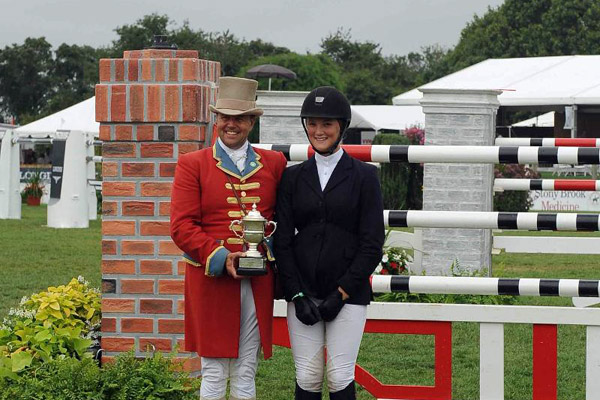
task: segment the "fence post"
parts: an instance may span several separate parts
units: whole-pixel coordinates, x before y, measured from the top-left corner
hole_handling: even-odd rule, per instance
[[[93,157],[95,156],[94,135],[86,132],[86,158],[87,162],[86,166],[87,172],[87,181],[88,203],[88,216],[89,220],[97,220],[97,204],[98,202],[96,192],[96,188],[90,182],[96,179],[96,164]]]
[[[19,144],[17,141],[17,134],[12,130],[0,131],[0,219],[21,219],[20,173],[20,161]]]
[[[495,136],[496,114],[499,104],[497,97],[501,92],[496,90],[435,89],[421,89],[423,96],[421,103],[425,115],[426,145],[493,145]],[[423,193],[423,210],[440,211],[492,211],[493,164],[431,164],[425,163],[424,168]],[[423,268],[430,274],[449,275],[452,261],[457,259],[463,267],[475,270],[491,267],[491,250],[492,238],[490,230],[425,228],[423,232]]]
[[[169,224],[171,187],[178,155],[201,149],[205,145],[206,135],[213,125],[208,105],[214,102],[220,70],[219,62],[199,60],[197,51],[168,49],[148,49],[133,51],[125,51],[122,59],[100,59],[100,83],[96,87],[96,118],[100,124],[100,138],[103,142],[102,265],[102,344],[107,360],[133,347],[140,357],[149,349],[168,352],[183,346],[183,317],[184,267],[181,261],[181,252],[170,239]],[[179,350],[179,357],[185,358],[187,370],[199,371],[199,358]]]

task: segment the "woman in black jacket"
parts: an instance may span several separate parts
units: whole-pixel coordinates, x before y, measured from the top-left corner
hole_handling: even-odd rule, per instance
[[[380,187],[375,167],[352,158],[341,149],[340,145],[351,118],[350,104],[342,93],[332,87],[320,87],[311,91],[304,101],[301,112],[302,123],[312,147],[316,154],[305,162],[288,168],[283,174],[277,200],[276,212],[278,223],[274,242],[277,262],[288,304],[287,318],[296,371],[296,400],[321,399],[325,362],[323,349],[327,348],[327,378],[331,400],[355,400],[354,370],[366,319],[366,309],[372,297],[369,277],[381,260],[384,238],[383,205]]]

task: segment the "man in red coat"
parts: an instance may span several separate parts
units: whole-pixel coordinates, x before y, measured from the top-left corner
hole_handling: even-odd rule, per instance
[[[239,219],[255,204],[264,218],[273,220],[277,186],[287,162],[282,153],[252,148],[246,139],[257,118],[264,112],[255,105],[257,81],[242,78],[224,77],[220,80],[218,98],[215,106],[209,107],[217,116],[216,125],[219,138],[212,147],[183,155],[178,160],[173,186],[171,204],[171,236],[188,262],[185,275],[185,351],[196,351],[202,358],[202,374],[201,399],[225,399],[227,380],[230,379],[230,399],[255,399],[254,379],[261,347],[266,360],[272,353],[273,275],[269,267],[267,276],[239,277],[236,272],[239,257],[243,256],[243,242],[229,228],[231,221]]]

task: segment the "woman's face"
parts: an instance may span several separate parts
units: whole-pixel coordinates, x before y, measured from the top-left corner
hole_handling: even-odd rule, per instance
[[[308,134],[309,141],[313,147],[320,151],[325,152],[332,146],[333,146],[339,137],[340,131],[340,126],[337,119],[318,118],[310,117],[306,119],[306,127]],[[339,144],[338,146],[334,151],[339,150]]]

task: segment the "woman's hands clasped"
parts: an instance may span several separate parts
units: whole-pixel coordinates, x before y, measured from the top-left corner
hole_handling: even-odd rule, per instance
[[[328,295],[318,307],[311,300],[300,293],[298,295],[294,296],[292,300],[295,306],[296,318],[306,325],[313,325],[322,320],[326,322],[330,322],[334,320],[340,312],[346,301],[349,297],[344,290],[340,287]]]
[[[302,296],[298,296],[293,300],[295,307],[296,316],[303,324],[308,325],[313,325],[321,320],[321,316],[317,307],[309,298]]]
[[[338,289],[330,293],[319,306],[318,309],[320,315],[324,322],[328,322],[333,321],[337,316],[341,310],[344,305],[343,293]]]

